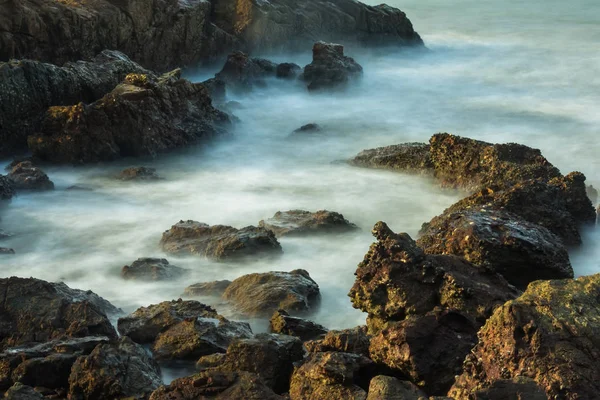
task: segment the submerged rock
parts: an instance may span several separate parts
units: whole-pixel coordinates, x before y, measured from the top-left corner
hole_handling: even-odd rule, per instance
[[[370,358],[369,350],[370,342],[370,337],[368,336],[366,326],[357,326],[359,327],[341,330],[332,330],[328,332],[323,339],[306,342],[305,346],[309,352],[324,352],[333,351],[358,354],[360,354]]]
[[[0,310],[2,317],[2,324],[0,324],[0,349],[27,343],[39,343],[66,337],[103,336],[115,339],[117,335],[106,313],[115,314],[120,311],[107,301],[90,291],[83,291],[70,288],[63,283],[51,283],[36,279],[11,277],[0,279],[0,293],[4,299]]]
[[[29,161],[23,161],[14,166],[7,176],[8,179],[12,181],[12,185],[16,190],[33,191],[54,190],[54,184],[42,170],[34,165]]]
[[[0,201],[3,200],[10,200],[15,194],[13,183],[8,177],[1,175],[0,176]]]
[[[362,67],[350,57],[344,56],[344,48],[341,44],[326,43],[321,41],[314,44],[313,49],[313,61],[304,68],[303,78],[306,82],[310,91],[343,87],[348,84],[351,80],[355,79],[362,74]]]
[[[160,244],[165,252],[176,254],[187,253],[204,256],[218,260],[236,260],[249,257],[256,257],[275,256],[282,253],[281,246],[272,232],[263,228],[250,226],[241,229],[220,225],[211,226],[197,221],[187,220],[189,221],[180,221],[163,234]]]
[[[180,78],[180,70],[157,77],[151,74],[128,74],[125,80],[105,96],[91,104],[51,107],[46,114],[40,134],[29,137],[28,144],[36,158],[57,163],[85,163],[114,160],[119,158],[133,156],[152,156],[165,151],[222,135],[230,119],[227,115],[213,107],[207,89],[201,84],[195,84]]]
[[[229,55],[221,71],[215,75],[215,78],[225,83],[227,87],[235,90],[242,91],[249,90],[254,86],[265,86],[264,78],[275,77],[277,72],[278,65],[268,60],[259,58],[252,58],[242,52],[238,51]]]
[[[259,221],[259,226],[265,228],[274,232],[277,237],[290,236],[302,236],[314,234],[327,234],[344,233],[356,230],[359,228],[344,218],[342,214],[335,212],[323,210],[312,212],[301,210],[291,210],[289,211],[279,211],[271,218]]]
[[[277,65],[276,72],[276,77],[283,79],[294,79],[298,77],[302,72],[302,68],[298,65],[294,63],[281,63]]]
[[[218,281],[198,283],[189,286],[184,289],[184,296],[195,297],[195,296],[218,297],[222,296],[227,287],[232,283],[228,280],[220,280]]]
[[[10,248],[0,247],[0,255],[10,255],[15,254],[15,253],[14,249]]]
[[[159,281],[177,279],[187,274],[189,270],[172,265],[166,259],[152,258],[139,258],[129,266],[124,266],[121,271],[122,278],[129,280],[136,280]]]
[[[69,379],[69,399],[76,400],[96,400],[113,399],[129,397],[140,397],[149,394],[160,386],[162,382],[159,366],[155,362],[140,345],[134,343],[128,337],[124,337],[115,343],[106,343],[98,345],[89,355],[80,357],[73,366]]]
[[[237,312],[249,316],[263,316],[268,318],[276,311],[281,309],[294,313],[304,313],[314,310],[320,301],[320,292],[318,284],[312,279],[306,270],[294,270],[290,272],[277,272],[257,273],[245,275],[233,281],[224,292],[223,298],[231,303]]]
[[[600,274],[570,280],[539,281],[531,283],[523,295],[497,309],[479,333],[479,342],[465,361],[463,374],[458,377],[449,395],[458,398],[466,398],[472,393],[498,386],[504,381],[520,377],[531,378],[543,389],[548,398],[581,399],[596,398],[600,389],[600,366],[598,359],[600,348]]]
[[[429,174],[433,174],[433,164],[431,160],[429,145],[421,143],[407,143],[362,151],[352,159],[348,161],[351,165],[370,168],[394,170],[410,173]]]
[[[125,181],[142,180],[157,180],[161,179],[156,172],[156,168],[140,167],[130,167],[125,169],[118,174],[117,179]]]
[[[314,322],[297,317],[290,316],[285,310],[277,310],[270,319],[270,332],[298,337],[303,341],[313,340],[321,337],[328,332],[328,329]]]
[[[292,132],[292,134],[298,135],[299,134],[307,134],[321,132],[322,130],[321,126],[315,123],[311,123],[304,125],[297,129]]]
[[[396,378],[388,376],[378,375],[371,379],[369,387],[367,400],[416,400],[427,399],[427,395],[415,385],[408,381],[402,381]]]

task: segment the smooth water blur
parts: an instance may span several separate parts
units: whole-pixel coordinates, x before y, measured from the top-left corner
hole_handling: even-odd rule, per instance
[[[2,275],[31,276],[48,280],[63,280],[72,287],[92,289],[126,311],[179,296],[187,284],[218,279],[232,279],[245,273],[306,268],[322,288],[322,308],[311,318],[331,328],[349,327],[364,323],[365,315],[352,308],[347,293],[352,285],[355,270],[373,240],[369,230],[379,219],[387,222],[393,230],[416,234],[421,224],[457,200],[461,194],[441,191],[425,179],[382,171],[359,169],[331,162],[348,158],[363,149],[409,141],[426,141],[433,133],[444,131],[495,142],[514,141],[540,148],[546,157],[565,173],[575,169],[584,172],[593,185],[600,188],[600,173],[597,141],[600,123],[600,53],[596,50],[600,39],[600,3],[584,0],[569,3],[551,0],[523,2],[414,0],[391,3],[405,10],[429,47],[429,52],[369,51],[346,50],[366,69],[362,81],[343,95],[309,95],[301,85],[274,81],[248,95],[231,97],[239,103],[234,112],[240,119],[233,139],[160,157],[155,160],[131,160],[115,164],[81,168],[47,168],[58,189],[50,193],[20,195],[3,211],[1,228],[16,235],[0,244],[16,249],[17,255],[0,259]],[[227,264],[191,257],[178,258],[163,254],[157,246],[162,232],[181,219],[243,227],[286,209],[336,210],[363,229],[359,233],[333,237],[282,239],[285,256],[271,262]],[[167,257],[173,264],[193,270],[189,279],[168,283],[123,282],[119,275],[120,267],[144,256]],[[577,274],[600,272],[600,237],[591,231],[583,248],[571,256]],[[112,175],[129,165],[154,166],[165,180],[146,183],[119,182]],[[320,123],[324,133],[292,139],[290,132],[308,122]],[[311,54],[273,57],[306,65]],[[72,184],[88,185],[94,191],[64,191]],[[188,76],[197,81],[210,76],[211,70]],[[253,322],[257,331],[265,329],[265,322]],[[228,314],[226,305],[216,304],[218,310]]]

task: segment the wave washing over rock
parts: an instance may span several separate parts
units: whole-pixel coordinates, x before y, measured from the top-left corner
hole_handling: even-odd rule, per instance
[[[402,2],[427,43],[428,50],[404,12],[387,4],[374,6],[354,1],[170,0],[10,0],[0,6],[0,153],[5,171],[0,177],[0,393],[5,399],[272,400],[596,399],[600,349],[600,236],[596,229],[599,185],[596,105],[600,102],[596,23],[600,6],[587,0],[574,5],[488,4],[467,0],[450,3]]]

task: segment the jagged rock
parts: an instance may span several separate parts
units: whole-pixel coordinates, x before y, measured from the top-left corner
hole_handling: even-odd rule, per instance
[[[107,336],[114,339],[117,335],[106,314],[116,314],[120,311],[103,299],[92,292],[72,289],[63,283],[51,283],[31,278],[27,279],[12,277],[0,279],[0,294],[4,300],[0,309],[0,349],[27,343],[38,343],[66,337]]]
[[[170,264],[167,259],[149,258],[139,258],[129,266],[124,266],[121,271],[121,276],[127,280],[143,280],[158,281],[175,279],[185,275],[189,272],[187,269],[181,268]]]
[[[290,272],[277,272],[257,273],[245,275],[233,281],[227,288],[223,295],[223,299],[230,301],[237,312],[249,316],[262,316],[269,317],[276,311],[280,309],[295,313],[304,313],[314,310],[320,300],[320,292],[317,284],[305,270],[294,270]]]
[[[241,229],[220,225],[211,226],[195,221],[189,220],[187,221],[180,221],[163,234],[160,244],[165,252],[176,254],[190,253],[220,260],[236,260],[249,257],[256,257],[275,256],[282,253],[281,246],[272,232],[263,228],[250,226]]]
[[[184,289],[184,296],[195,297],[195,296],[218,297],[222,296],[227,287],[232,283],[228,280],[220,280],[218,281],[198,283],[189,286]]]
[[[252,338],[236,340],[229,345],[225,356],[217,367],[221,371],[238,372],[243,371],[256,374],[262,378],[265,383],[277,393],[283,393],[289,391],[289,384],[294,362],[302,360],[303,356],[302,342],[296,337],[272,334],[259,334]],[[201,358],[196,365],[204,363]]]
[[[7,177],[2,175],[0,175],[0,201],[3,200],[9,200],[14,196],[15,192],[12,181]]]
[[[42,400],[46,398],[37,392],[31,387],[20,383],[16,383],[4,394],[3,398],[7,400]]]
[[[470,318],[458,312],[450,310],[440,311],[435,310],[422,316],[412,316],[402,321],[391,323],[377,335],[372,338],[370,344],[370,356],[372,360],[386,366],[400,375],[409,377],[411,381],[416,383],[428,393],[438,395],[445,394],[454,382],[455,376],[461,373],[463,361],[471,349],[477,342],[477,331],[480,325]]]
[[[298,337],[303,341],[313,340],[321,337],[329,331],[323,326],[308,320],[291,316],[284,310],[277,310],[270,319],[270,332]]]
[[[298,65],[294,63],[281,63],[277,65],[276,72],[276,77],[283,79],[294,79],[298,77],[302,71],[302,68]]]
[[[270,77],[275,77],[277,72],[277,64],[265,59],[257,58],[252,58],[239,50],[229,55],[221,71],[215,75],[215,78],[225,83],[228,88],[235,90],[250,90],[254,85],[262,86],[266,85],[264,79]]]
[[[54,189],[54,184],[42,170],[34,165],[29,161],[24,161],[13,167],[11,171],[7,176],[8,179],[12,181],[12,186],[17,190],[41,191]]]
[[[368,393],[360,386],[368,383],[368,379],[363,372],[373,364],[368,358],[355,354],[336,352],[326,352],[324,353],[311,353],[295,370],[292,376],[289,395],[290,400],[334,400],[338,399],[359,400],[366,400]]]
[[[152,393],[149,400],[191,400],[204,399],[227,400],[284,400],[284,398],[274,393],[264,382],[258,375],[246,372],[226,372],[215,370],[207,370],[192,376],[176,379],[170,385],[161,387]]]
[[[28,137],[28,145],[36,158],[57,163],[83,163],[107,161],[130,156],[154,156],[158,153],[222,135],[230,117],[214,108],[207,90],[202,84],[195,84],[180,78],[180,71],[176,70],[158,77],[151,74],[129,74],[122,83],[100,99],[90,104],[80,103],[76,105],[52,107],[48,109],[39,135]]]
[[[307,86],[310,91],[343,87],[348,84],[351,80],[355,79],[362,74],[362,67],[350,57],[344,56],[344,48],[341,44],[326,43],[321,41],[314,44],[313,49],[313,58],[312,63],[305,66],[304,70],[303,79],[307,82]]]
[[[14,249],[10,248],[0,247],[0,255],[10,255],[15,254],[15,253]]]
[[[221,102],[225,100],[226,96],[226,82],[216,78],[212,78],[207,80],[202,82],[202,83],[207,89],[213,101]]]
[[[333,330],[328,332],[323,339],[306,342],[305,346],[309,352],[323,352],[334,351],[358,354],[360,354],[370,358],[369,350],[370,342],[370,338],[367,334],[367,330],[366,326],[359,326],[354,328],[341,330]]]
[[[407,143],[366,150],[361,152],[348,162],[352,165],[356,166],[380,169],[395,170],[402,172],[424,174],[433,174],[433,164],[431,160],[429,144],[420,143]]]
[[[271,218],[259,221],[259,226],[265,228],[274,232],[277,237],[290,236],[302,236],[314,234],[325,234],[344,233],[356,230],[359,228],[344,218],[342,214],[335,212],[323,210],[312,212],[301,210],[291,210],[289,211],[279,211]]]
[[[118,342],[99,344],[89,355],[79,357],[73,366],[69,379],[69,399],[76,400],[99,400],[132,397],[139,397],[149,394],[160,386],[162,382],[159,366],[147,353],[143,347],[133,342],[128,337],[123,337]]]
[[[140,167],[131,167],[125,169],[118,174],[117,179],[125,181],[140,180],[157,180],[161,179],[156,172],[156,168]]]
[[[167,301],[146,307],[141,307],[131,314],[125,317],[119,318],[117,325],[120,334],[129,337],[136,342],[143,344],[152,343],[160,333],[187,319],[195,319],[199,318],[210,319],[219,319],[220,315],[211,307],[196,301],[184,301],[180,299],[179,300]]]
[[[470,263],[461,258],[450,255],[427,255],[407,233],[395,234],[384,222],[378,222],[373,229],[373,234],[378,241],[372,244],[368,252],[356,271],[356,281],[349,294],[354,307],[369,313],[367,323],[370,332],[376,333],[390,321],[400,321],[411,315],[423,315],[437,307],[457,310],[482,324],[492,312],[494,308],[519,295],[519,291],[509,284],[498,274]]]
[[[90,62],[82,61],[66,64],[62,67],[29,60],[15,60],[5,63],[0,63],[0,103],[4,106],[0,110],[0,156],[10,155],[13,151],[25,149],[27,145],[27,137],[38,132],[46,110],[51,106],[70,105],[79,102],[93,102],[112,90],[128,73],[146,73],[144,69],[121,53],[113,51],[104,51],[97,56],[96,53],[104,48],[95,51],[91,56],[95,56]],[[14,15],[24,15],[16,12],[5,14],[8,9],[22,6],[33,1],[37,3],[49,2],[45,0],[25,0],[21,2],[12,2],[10,6],[6,4],[0,11],[0,21],[9,16],[10,24],[18,21],[29,23],[33,21],[25,18],[15,18]],[[6,34],[0,32],[0,59],[5,59],[2,53],[10,48],[1,45]],[[53,6],[61,7],[59,3],[52,1]],[[25,15],[37,11],[27,10]],[[78,58],[71,58],[63,61],[72,61]],[[51,42],[57,44],[60,42],[52,40]],[[36,46],[42,42],[36,42]],[[73,43],[72,39],[67,42]]]
[[[411,382],[407,381],[402,381],[396,378],[382,375],[373,377],[370,383],[367,400],[414,400],[427,399],[427,395]]]
[[[322,129],[318,124],[314,123],[311,123],[304,125],[297,129],[292,132],[292,134],[304,134],[321,132]]]
[[[497,386],[499,381],[508,380],[519,377],[531,378],[544,390],[548,398],[579,399],[592,399],[597,397],[600,390],[600,365],[598,361],[600,348],[600,273],[572,280],[534,281],[521,296],[497,309],[479,332],[479,342],[465,360],[463,374],[459,376],[448,395],[457,398],[468,398],[469,394]]]
[[[533,280],[548,279],[573,278],[573,272],[567,251],[560,238],[541,226],[526,221],[511,213],[483,207],[444,214],[431,221],[417,243],[427,254],[452,254],[463,257],[469,262],[501,274],[510,283],[523,290]]]

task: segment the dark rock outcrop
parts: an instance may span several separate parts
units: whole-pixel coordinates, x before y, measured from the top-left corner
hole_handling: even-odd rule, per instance
[[[69,400],[100,400],[130,397],[134,398],[148,395],[162,384],[160,369],[156,363],[147,353],[143,347],[133,342],[127,336],[114,343],[106,343],[98,345],[89,355],[78,358],[71,371],[69,379]]]
[[[156,168],[140,167],[129,167],[120,172],[117,176],[117,179],[124,181],[138,181],[153,180],[157,180],[161,179],[156,172]]]
[[[600,347],[600,274],[569,280],[539,281],[531,283],[523,295],[497,309],[479,333],[479,342],[465,361],[463,374],[459,376],[449,395],[456,398],[469,398],[471,393],[488,390],[504,381],[520,377],[533,379],[544,391],[548,398],[577,399],[596,399],[600,390],[600,365],[598,361]]]
[[[407,381],[402,381],[396,378],[382,375],[378,375],[371,379],[368,392],[367,400],[416,400],[427,399],[427,395],[411,382]]]
[[[235,280],[228,286],[223,295],[224,299],[229,301],[234,306],[236,311],[247,316],[263,316],[268,318],[276,311],[281,309],[294,313],[304,313],[314,310],[320,301],[320,293],[318,284],[312,279],[306,270],[294,270],[290,272],[277,272],[257,273],[245,275]]]
[[[0,175],[0,201],[3,200],[9,200],[14,196],[15,192],[12,181],[7,177],[2,175]]]
[[[275,77],[277,73],[277,64],[268,60],[259,58],[252,58],[240,51],[229,55],[222,69],[215,76],[216,79],[225,83],[227,88],[236,91],[244,91],[252,89],[253,86],[265,86],[264,78]]]
[[[321,41],[314,44],[313,49],[313,61],[304,68],[303,79],[307,82],[307,86],[310,91],[313,91],[325,89],[342,88],[351,81],[362,75],[362,67],[350,57],[344,56],[344,48],[341,44],[326,43]]]
[[[166,259],[150,258],[139,258],[129,266],[124,266],[121,271],[121,275],[124,279],[129,280],[161,281],[175,279],[186,275],[189,271],[185,269],[172,265]]]
[[[301,134],[307,134],[320,132],[323,130],[322,129],[318,124],[314,123],[310,123],[304,125],[297,129],[292,132],[292,134],[296,135]]]
[[[40,343],[55,339],[70,337],[101,336],[115,338],[117,335],[106,313],[115,314],[120,311],[107,301],[90,291],[83,291],[70,288],[63,283],[51,283],[31,278],[27,279],[12,277],[0,279],[0,294],[4,300],[0,309],[1,320],[0,329],[0,348],[11,347],[28,343]]]
[[[301,210],[291,210],[289,211],[279,211],[271,218],[259,221],[259,226],[265,228],[274,232],[277,237],[290,236],[302,236],[314,234],[327,234],[344,233],[357,230],[358,227],[344,218],[342,214],[335,212],[323,210],[312,212]]]
[[[27,191],[35,191],[54,190],[54,184],[42,170],[34,165],[29,161],[24,161],[14,166],[7,176],[12,182],[12,186],[18,191],[20,190]]]
[[[15,254],[15,253],[14,249],[10,248],[0,247],[0,255],[8,255]]]
[[[6,156],[17,150],[24,150],[27,145],[27,137],[39,131],[46,111],[50,106],[65,106],[81,102],[90,103],[100,98],[110,91],[130,73],[146,73],[147,71],[123,54],[115,51],[104,51],[96,56],[97,52],[105,49],[101,48],[93,53],[94,58],[90,62],[80,61],[66,64],[62,67],[29,60],[12,61],[0,64],[0,136],[0,156]],[[0,13],[0,27],[4,18],[9,18],[10,24],[21,22],[34,25],[34,21],[24,17],[38,10],[21,10],[24,14],[12,13],[4,14],[12,7],[21,8],[32,1],[26,0],[18,2],[4,3]],[[4,59],[3,50],[11,49],[2,45],[7,34],[0,29],[0,59]],[[54,7],[62,7],[59,2],[47,0],[33,0],[34,3],[45,3]],[[10,56],[26,56],[26,52]],[[16,18],[17,14],[24,18]],[[34,59],[41,58],[30,55]],[[54,39],[52,43],[59,44]],[[68,60],[80,59],[76,57]],[[36,41],[36,47],[40,44]]]
[[[352,159],[348,161],[351,165],[370,168],[380,169],[395,170],[408,173],[429,174],[433,174],[433,165],[430,154],[430,145],[422,143],[407,143],[366,150],[362,151]]]
[[[241,258],[254,257],[276,256],[282,253],[281,246],[272,232],[263,228],[250,226],[241,229],[220,225],[211,226],[195,221],[189,220],[180,222],[172,226],[170,230],[164,232],[160,244],[165,252],[177,254],[189,253],[219,260],[237,260]]]
[[[341,330],[333,330],[328,332],[323,339],[306,342],[305,346],[309,352],[324,352],[333,351],[351,353],[364,355],[366,357],[370,357],[369,351],[370,341],[370,336],[368,336],[366,326],[357,326],[359,327]]]
[[[189,286],[184,289],[184,296],[193,297],[197,296],[214,297],[221,297],[225,290],[232,282],[228,280],[220,280],[217,281],[197,283]]]
[[[129,156],[154,156],[160,152],[206,140],[224,134],[225,127],[229,122],[229,117],[224,113],[214,108],[207,90],[202,84],[195,84],[180,78],[180,71],[176,70],[158,77],[151,74],[128,74],[125,80],[105,96],[91,104],[80,103],[76,105],[51,107],[47,112],[39,135],[28,137],[28,144],[35,157],[47,161],[58,163],[86,163],[112,160]]]
[[[270,319],[270,331],[274,333],[293,336],[300,338],[303,341],[313,340],[321,337],[329,331],[326,328],[312,321],[296,317],[291,316],[284,310],[277,310]]]
[[[294,63],[281,63],[277,65],[276,72],[276,77],[283,79],[294,79],[298,77],[302,71],[302,68],[298,65]]]

